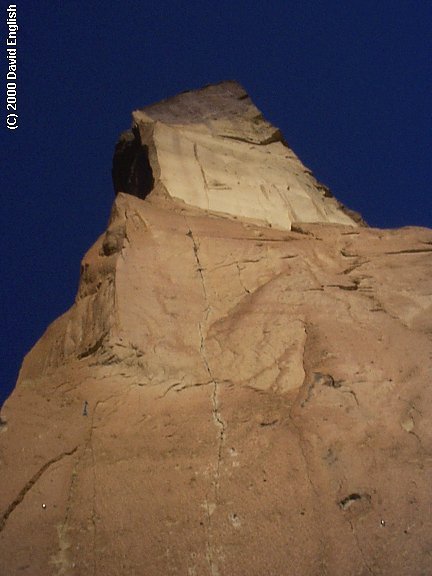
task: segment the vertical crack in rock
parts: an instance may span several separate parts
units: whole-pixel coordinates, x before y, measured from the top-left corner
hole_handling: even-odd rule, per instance
[[[97,551],[97,519],[96,504],[97,496],[96,465],[95,448],[94,450],[93,436],[95,428],[94,422],[97,410],[100,405],[109,401],[113,398],[117,398],[121,396],[121,392],[120,394],[112,394],[96,402],[92,413],[91,422],[85,449],[90,451],[91,461],[92,466],[93,486],[91,516],[90,520],[93,528],[92,540],[93,558],[93,576],[96,576],[98,567],[96,551]]]
[[[57,527],[59,545],[59,549],[57,554],[51,557],[50,562],[53,565],[57,567],[57,576],[62,576],[69,567],[71,563],[68,556],[68,550],[70,549],[71,545],[68,539],[68,535],[70,516],[72,508],[72,502],[76,487],[79,467],[86,450],[85,445],[81,453],[76,459],[72,470],[67,499],[64,519],[61,525]]]
[[[402,421],[400,424],[402,428],[416,439],[418,443],[420,450],[425,455],[429,454],[427,448],[424,446],[422,438],[419,435],[414,429],[417,423],[417,420],[423,417],[422,411],[417,408],[413,401],[402,398],[399,394],[398,398],[400,401],[409,406],[410,409],[408,413],[409,418],[408,421]]]
[[[251,292],[245,285],[242,279],[241,274],[241,270],[240,266],[238,262],[236,262],[237,271],[238,271],[239,282],[244,291],[248,294],[252,293]]]
[[[127,244],[131,245],[131,242],[128,233],[128,226],[129,216],[128,211],[126,208],[124,211],[124,218],[125,222],[124,229],[124,239],[129,243]],[[120,252],[124,260],[123,250],[124,252],[125,247],[124,243]]]
[[[62,523],[58,528],[59,551],[52,559],[50,563],[57,566],[57,576],[62,576],[68,568],[71,568],[71,562],[68,556],[68,550],[71,546],[67,536],[69,529],[70,516],[78,478],[78,470],[85,455],[90,451],[92,467],[93,481],[93,492],[92,496],[91,521],[93,531],[92,536],[93,566],[92,574],[95,576],[97,571],[96,554],[96,490],[95,459],[93,445],[93,437],[95,413],[99,405],[114,396],[110,396],[105,400],[101,400],[97,402],[92,413],[89,430],[80,456],[77,458],[72,471],[64,519]]]
[[[348,520],[357,548],[363,561],[364,565],[370,575],[374,576],[375,574],[374,572],[366,560],[366,558],[362,548],[360,544],[359,539],[352,521]]]
[[[291,421],[296,431],[297,436],[299,441],[298,443],[304,464],[306,476],[309,484],[311,488],[317,499],[319,498],[319,493],[312,480],[312,477],[310,471],[310,467],[308,459],[305,451],[304,446],[305,440],[304,442],[303,434],[293,418],[290,416]]]
[[[68,535],[70,520],[74,497],[78,480],[78,470],[86,454],[90,453],[91,465],[93,480],[93,489],[91,499],[91,513],[90,520],[92,527],[92,551],[93,557],[92,576],[96,576],[97,572],[96,543],[97,538],[96,507],[96,484],[95,457],[93,443],[94,422],[96,411],[99,405],[117,395],[112,395],[105,399],[97,401],[92,413],[90,424],[82,450],[73,467],[69,488],[65,514],[63,522],[58,528],[59,549],[56,555],[53,556],[50,563],[57,567],[57,576],[63,576],[67,570],[72,567],[72,561],[68,556],[68,551],[72,544],[68,540]]]
[[[307,480],[315,497],[316,507],[318,508],[318,512],[316,515],[317,522],[321,524],[319,507],[320,501],[320,494],[312,479],[312,476],[309,462],[304,445],[305,443],[304,435],[296,423],[291,414],[289,416],[298,438],[298,444],[303,461]],[[320,544],[320,564],[323,565],[324,561],[324,552],[326,548],[325,542],[322,536],[323,533],[320,527],[318,536]]]
[[[97,534],[96,511],[96,481],[95,458],[93,442],[94,422],[96,412],[99,405],[102,401],[98,401],[95,406],[92,415],[90,430],[87,445],[90,451],[92,464],[93,486],[92,501],[91,520],[93,531],[92,535],[93,563],[93,576],[96,576],[97,570],[96,554]]]
[[[206,506],[207,522],[209,537],[206,543],[206,559],[209,566],[211,576],[219,576],[219,572],[217,566],[214,561],[212,544],[211,541],[211,519],[212,511],[210,510],[210,506],[208,501],[206,498],[205,504]]]
[[[208,192],[209,188],[206,176],[202,165],[198,155],[197,145],[198,144],[194,143],[193,148],[194,152],[194,156],[197,162],[200,169],[203,180],[205,195],[206,193],[207,206],[208,211],[210,209]]]
[[[310,372],[306,363],[306,352],[308,341],[310,337],[307,322],[301,319],[299,319],[303,326],[305,334],[305,339],[302,360],[304,379],[303,383],[299,389],[295,399],[289,410],[288,416],[298,440],[298,445],[304,464],[305,472],[307,480],[313,494],[316,505],[313,507],[319,511],[316,515],[317,523],[321,523],[320,514],[321,514],[320,503],[320,493],[312,479],[311,468],[308,456],[305,447],[306,442],[304,434],[298,425],[292,411],[296,407],[304,408],[305,404],[310,400],[313,392],[314,382],[309,382]],[[326,547],[322,535],[323,531],[319,528],[319,538],[321,554],[321,564],[323,564],[324,551]],[[300,401],[301,395],[307,393],[303,401]]]
[[[226,425],[221,416],[218,395],[218,389],[219,385],[213,374],[208,361],[203,330],[203,327],[207,321],[210,309],[209,301],[203,274],[203,269],[199,254],[199,245],[185,216],[185,218],[188,229],[187,234],[192,241],[194,254],[201,281],[202,289],[206,306],[203,321],[199,322],[198,327],[200,342],[200,352],[204,366],[209,376],[212,385],[211,399],[212,413],[213,419],[218,430],[217,459],[214,480],[214,493],[215,505],[219,502],[220,483],[220,470],[222,458],[222,452],[225,439]],[[211,514],[208,502],[206,501],[208,524],[209,540],[207,544],[207,552],[206,557],[209,564],[210,572],[212,576],[218,576],[218,569],[213,557]]]
[[[65,457],[73,455],[76,451],[78,447],[76,445],[72,450],[63,452],[59,455],[45,463],[32,477],[24,486],[16,497],[1,516],[0,521],[0,533],[2,532],[6,525],[8,518],[21,503],[27,494],[46,471],[50,469],[55,464],[60,461]]]
[[[317,498],[320,496],[314,484],[310,472],[310,465],[305,451],[304,444],[305,442],[303,434],[292,415],[292,406],[289,415],[298,437],[300,450],[304,461],[307,478],[312,490]],[[305,335],[304,347],[303,348],[302,362],[304,377],[304,382],[300,389],[301,390],[308,381],[309,377],[309,371],[306,365],[305,354],[306,356],[306,349],[309,337],[307,322],[301,320]],[[304,404],[310,400],[312,393],[314,382],[308,385],[306,399],[299,405],[304,408]]]

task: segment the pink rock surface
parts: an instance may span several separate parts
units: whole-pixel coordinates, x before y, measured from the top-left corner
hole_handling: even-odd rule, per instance
[[[78,296],[72,308],[52,324],[25,359],[15,391],[1,410],[0,440],[0,575],[17,575],[181,575],[194,576],[429,575],[432,567],[431,468],[432,279],[432,230],[417,228],[382,230],[328,222],[296,223],[290,230],[190,205],[155,188],[144,200],[119,190],[108,229],[83,258]]]

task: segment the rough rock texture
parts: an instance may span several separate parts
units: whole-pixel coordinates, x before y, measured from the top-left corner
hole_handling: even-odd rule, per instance
[[[358,226],[316,188],[298,211],[304,220],[313,220],[312,211],[317,208],[316,222],[290,226],[292,210],[302,194],[280,198],[280,221],[272,211],[273,193],[257,207],[253,159],[238,161],[240,184],[232,189],[229,204],[218,204],[216,193],[208,208],[202,179],[190,178],[195,140],[208,151],[215,141],[215,155],[208,154],[207,163],[220,162],[221,135],[205,135],[204,127],[231,135],[230,151],[252,137],[245,124],[239,134],[230,132],[240,89],[231,83],[178,97],[135,114],[134,118],[155,118],[152,144],[118,145],[113,173],[118,192],[108,229],[84,257],[77,300],[69,311],[53,323],[25,359],[15,391],[0,412],[0,574],[37,576],[118,575],[253,576],[427,576],[432,566],[431,402],[432,334],[432,231],[425,229],[376,230]],[[211,97],[206,117],[205,98],[215,91],[226,96],[227,119],[216,109],[213,119]],[[202,127],[185,129],[179,101],[203,117]],[[278,166],[280,141],[257,146],[269,148],[269,166]],[[272,139],[269,124],[263,124],[256,139]],[[259,176],[271,183],[273,168]],[[119,154],[133,159],[119,166]],[[177,155],[167,149],[180,141]],[[162,158],[156,175],[154,156]],[[138,189],[121,190],[135,181]]]
[[[311,173],[288,147],[279,130],[267,122],[240,85],[233,81],[210,86],[199,91],[183,93],[176,97],[133,113],[133,128],[123,134],[117,146],[113,166],[114,188],[143,198],[154,189],[157,194],[180,200],[191,206],[288,230],[293,222],[326,222],[350,224],[360,220],[359,215],[345,209],[331,194],[328,188],[317,182]]]

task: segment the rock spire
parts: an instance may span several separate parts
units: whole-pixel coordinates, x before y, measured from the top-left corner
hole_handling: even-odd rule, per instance
[[[52,324],[24,360],[15,391],[2,408],[0,423],[0,573],[9,576],[78,576],[83,575],[296,576],[423,576],[430,573],[431,560],[432,348],[432,230],[417,228],[382,230],[365,227],[321,187],[285,143],[279,131],[265,121],[238,83],[226,83],[181,95],[133,113],[133,127],[118,142],[112,167],[116,195],[108,228],[83,258],[77,298],[69,310]]]

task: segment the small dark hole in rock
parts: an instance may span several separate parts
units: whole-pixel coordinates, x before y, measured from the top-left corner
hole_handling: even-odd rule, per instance
[[[352,493],[341,500],[340,499],[339,506],[344,510],[350,507],[352,504],[354,502],[361,499],[362,497],[360,494],[356,493]]]

